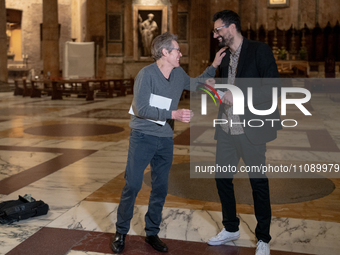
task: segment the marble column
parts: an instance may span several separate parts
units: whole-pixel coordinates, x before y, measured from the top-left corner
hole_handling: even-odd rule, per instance
[[[170,32],[174,34],[178,34],[178,0],[171,0],[171,18],[170,20],[171,24],[170,28]]]
[[[197,76],[202,73],[204,69],[209,58],[210,50],[210,31],[211,17],[209,12],[210,8],[209,6],[210,2],[205,0],[196,0],[191,2],[190,9],[190,22],[189,26],[190,30],[190,41],[189,46],[190,50],[189,71],[189,76],[193,77]]]
[[[100,77],[106,77],[106,0],[87,0],[86,5],[86,41],[91,41],[95,42],[97,55],[98,56],[97,69],[96,75]]]
[[[0,86],[3,82],[6,83],[8,82],[7,57],[7,43],[6,24],[6,11],[5,0],[0,0]]]
[[[43,28],[42,35],[43,33],[42,42],[42,48],[43,64],[44,74],[47,75],[49,71],[51,77],[60,77],[59,68],[59,34],[58,11],[58,0],[43,0]]]
[[[71,21],[71,38],[77,42],[81,42],[82,41],[81,30],[81,10],[80,5],[81,7],[81,2],[78,0],[72,0],[71,7],[72,18]]]
[[[133,23],[132,25],[133,19],[132,4],[132,0],[125,0],[124,3],[124,55],[126,60],[132,60],[133,58]]]

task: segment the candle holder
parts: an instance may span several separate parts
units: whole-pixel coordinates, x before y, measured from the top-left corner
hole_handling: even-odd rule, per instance
[[[286,50],[286,32],[284,28],[283,30],[282,33],[283,31],[282,45],[281,49],[284,50]]]
[[[296,55],[297,53],[295,39],[295,30],[293,25],[292,27],[292,31],[291,44],[291,48],[290,52],[293,60],[295,60]]]
[[[28,66],[28,55],[26,54],[22,54],[22,57],[23,63],[27,69]]]
[[[275,58],[277,57],[279,52],[278,53],[277,40],[277,28],[276,26],[274,30],[274,34],[273,45],[272,50]]]
[[[305,60],[307,59],[307,55],[308,55],[307,49],[305,45],[306,45],[305,30],[305,28],[303,28],[302,31],[301,46],[299,53],[300,60]]]

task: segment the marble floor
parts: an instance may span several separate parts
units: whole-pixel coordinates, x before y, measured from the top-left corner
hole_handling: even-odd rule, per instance
[[[112,254],[109,244],[115,230],[116,212],[124,182],[124,171],[126,163],[129,138],[129,109],[133,95],[111,99],[97,98],[93,101],[87,101],[83,98],[66,97],[62,100],[52,100],[48,97],[36,98],[14,96],[12,92],[0,92],[0,201],[15,200],[21,195],[30,194],[36,199],[46,202],[50,209],[47,215],[32,218],[7,225],[0,225],[0,254],[98,255]],[[298,254],[310,254],[329,255],[340,254],[340,173],[334,170],[323,177],[328,180],[310,187],[303,180],[294,186],[297,203],[280,202],[292,187],[286,184],[271,188],[278,194],[272,201],[271,255]],[[169,254],[255,254],[256,242],[254,232],[256,223],[252,204],[238,204],[237,208],[241,222],[240,227],[241,237],[236,241],[217,247],[207,246],[206,241],[222,229],[220,204],[213,200],[188,198],[187,194],[170,193],[167,198],[163,213],[160,235],[169,246]],[[329,165],[340,166],[340,103],[325,94],[313,94],[308,106],[313,116],[305,116],[297,109],[288,106],[286,119],[296,119],[299,123],[296,128],[284,128],[278,135],[278,139],[268,144],[266,157],[268,164],[277,165]],[[176,122],[175,131],[174,167],[189,163],[193,155],[206,160],[213,160],[214,141],[210,138],[214,131],[206,127],[199,127],[194,145],[191,149],[188,137],[193,125]],[[151,187],[145,182],[138,196],[124,254],[158,254],[144,240],[144,219]],[[312,194],[323,188],[325,182],[331,190],[323,195]],[[180,101],[180,108],[190,107],[189,99]],[[201,189],[216,191],[215,185],[207,185]],[[299,197],[299,190],[304,191],[304,197]],[[145,177],[151,169],[147,168]],[[191,186],[189,178],[187,186]]]

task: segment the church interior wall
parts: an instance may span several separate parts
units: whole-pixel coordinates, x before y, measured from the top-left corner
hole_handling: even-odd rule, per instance
[[[9,46],[9,51],[12,52],[10,53],[15,52],[14,60],[17,61],[18,61],[22,60],[21,43],[21,31],[20,26],[16,26],[16,28],[12,29],[10,35],[12,39]]]
[[[171,32],[175,28],[179,34],[185,35],[179,42],[183,55],[181,62],[184,69],[188,71],[190,75],[197,75],[211,62],[214,41],[210,32],[213,26],[212,17],[215,12],[225,9],[232,9],[240,14],[243,33],[245,37],[249,27],[252,31],[253,38],[257,27],[268,28],[269,32],[269,45],[272,45],[273,33],[275,26],[273,19],[276,12],[279,18],[277,25],[280,40],[283,29],[287,32],[287,36],[291,35],[291,27],[297,29],[297,40],[301,40],[301,30],[305,25],[310,31],[306,33],[309,56],[317,61],[324,61],[325,52],[310,53],[316,49],[311,42],[314,28],[318,22],[322,34],[328,23],[333,28],[338,23],[340,8],[337,0],[320,1],[316,0],[307,0],[289,1],[289,8],[268,8],[268,0],[218,0],[202,1],[180,0],[176,1],[176,11],[180,21],[187,20],[185,24],[179,23],[174,27],[172,0],[59,0],[58,18],[61,26],[59,39],[60,47],[60,67],[62,67],[64,45],[66,41],[74,40],[78,42],[95,41],[98,51],[98,76],[114,78],[125,78],[134,77],[142,67],[154,62],[151,58],[134,60],[133,39],[132,35],[134,22],[133,17],[125,15],[131,13],[134,5],[156,6],[161,5],[167,6],[167,30]],[[20,43],[14,44],[18,53],[15,60],[21,61],[21,55],[26,54],[28,58],[29,68],[33,68],[37,74],[44,67],[41,58],[41,38],[40,25],[42,21],[42,0],[12,0],[6,2],[6,8],[22,10],[21,36]],[[107,41],[108,27],[107,21],[108,14],[119,14],[121,18],[121,40]],[[320,34],[317,41],[324,43],[328,41]],[[328,51],[335,51],[337,44]],[[297,41],[297,47],[301,47],[301,43]],[[287,38],[287,47],[289,48],[289,38]],[[283,42],[279,40],[279,49]],[[336,41],[334,35],[331,39]]]
[[[22,10],[21,33],[21,39],[20,43],[18,42],[21,46],[21,50],[20,59],[17,59],[22,61],[21,57],[23,53],[28,56],[29,69],[34,69],[34,74],[39,74],[43,68],[41,46],[41,29],[40,24],[42,24],[43,15],[42,8],[42,0],[29,0],[25,1],[17,0],[12,0],[10,1],[6,1],[6,8],[11,8],[19,10]],[[64,48],[65,42],[71,40],[71,0],[59,0],[58,17],[59,22],[60,26],[60,36],[59,40],[60,44],[60,66],[62,66],[62,59]]]
[[[318,12],[317,21],[320,25],[321,29],[322,28],[326,27],[329,21],[331,26],[335,26],[337,22],[340,18],[340,6],[339,1],[333,0],[329,1],[318,1],[319,5]]]

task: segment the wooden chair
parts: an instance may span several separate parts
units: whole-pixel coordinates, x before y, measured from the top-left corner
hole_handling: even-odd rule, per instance
[[[53,91],[52,80],[32,80],[31,83],[31,87],[32,91],[30,96],[32,97],[30,98],[41,97],[42,93],[46,93],[48,96],[52,96],[53,98]]]
[[[123,81],[126,90],[126,94],[133,94],[134,80],[135,79],[131,78],[129,79],[124,79],[124,83]]]
[[[21,83],[21,80],[17,79],[15,79],[14,82],[15,85],[14,96],[19,95],[23,95],[24,91],[23,85],[19,83]]]
[[[32,88],[28,87],[26,78],[21,78],[23,79],[17,79],[13,82],[15,82],[15,88],[14,95],[22,95],[24,97],[33,95],[32,94]]]
[[[114,82],[113,93],[117,95],[115,96],[126,96],[126,90],[125,86],[124,81],[123,79],[118,79],[114,80]]]

